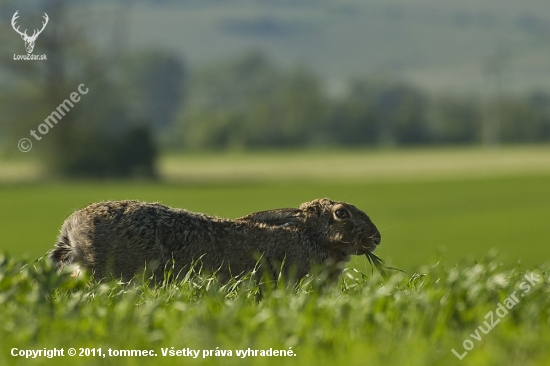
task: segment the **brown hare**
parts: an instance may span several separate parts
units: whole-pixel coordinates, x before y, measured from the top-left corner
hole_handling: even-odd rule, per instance
[[[323,198],[301,204],[299,208],[287,208],[258,212],[232,220],[219,218],[159,204],[136,201],[120,201],[95,203],[73,213],[64,222],[55,248],[51,251],[50,256],[59,269],[73,263],[92,271],[96,278],[113,277],[128,281],[145,269],[151,271],[156,282],[163,281],[165,269],[173,268],[176,279],[178,274],[184,274],[194,262],[207,271],[217,273],[224,280],[259,267],[275,279],[281,271],[298,281],[315,268],[325,270],[331,279],[337,279],[351,255],[361,255],[374,251],[382,238],[377,228],[365,213],[350,204]]]

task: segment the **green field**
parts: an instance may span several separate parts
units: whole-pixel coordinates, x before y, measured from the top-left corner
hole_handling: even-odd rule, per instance
[[[478,259],[492,248],[498,249],[507,263],[514,263],[521,259],[525,265],[534,265],[550,257],[548,216],[550,205],[550,175],[527,175],[527,176],[457,180],[443,180],[427,182],[359,183],[289,182],[221,185],[161,183],[64,183],[7,185],[0,188],[1,249],[17,257],[27,256],[30,260],[39,257],[52,247],[63,220],[74,210],[98,200],[138,199],[148,201],[159,201],[165,204],[229,218],[243,216],[251,212],[280,207],[297,207],[300,203],[319,197],[324,197],[351,202],[369,214],[382,233],[383,242],[379,249],[379,255],[393,265],[403,269],[409,269],[432,260],[442,259],[449,264],[463,258]]]
[[[549,229],[550,188],[549,149],[543,146],[530,148],[508,148],[497,151],[473,150],[333,151],[166,156],[161,161],[162,182],[66,182],[47,180],[37,167],[27,161],[21,177],[8,174],[0,186],[0,250],[10,254],[0,260],[0,364],[34,365],[45,364],[182,364],[403,365],[544,365],[550,364],[550,263]],[[223,286],[206,278],[194,278],[158,289],[88,282],[88,278],[73,279],[66,273],[60,276],[43,260],[21,269],[52,248],[62,221],[74,210],[98,200],[140,199],[231,218],[266,209],[297,206],[302,202],[324,196],[353,203],[369,214],[384,238],[376,254],[407,273],[393,271],[388,279],[383,279],[361,258],[354,259],[337,287],[320,289],[319,280],[311,277],[299,290],[280,289],[265,292],[262,301],[256,301],[257,287],[242,279],[240,286]],[[120,350],[155,350],[157,357],[72,357],[28,359],[10,356],[13,348],[34,349],[96,347]],[[162,357],[162,350],[171,349],[232,350],[232,357]],[[479,331],[490,311],[495,312],[515,291],[518,301],[487,335]],[[236,350],[272,348],[294,352],[297,356],[237,358]],[[539,280],[526,293],[522,285],[533,271]],[[461,362],[450,350],[463,354],[470,343],[474,346]],[[0,163],[0,181],[3,173],[18,163]]]
[[[312,167],[326,161],[323,154],[313,155],[309,153],[258,158],[250,157],[224,157],[180,158],[180,165],[172,158],[165,159],[165,170],[177,177],[171,166],[177,165],[188,174],[188,181],[174,180],[168,183],[124,182],[65,183],[61,182],[12,184],[0,185],[1,218],[2,226],[0,249],[18,257],[38,258],[52,247],[63,220],[73,211],[93,202],[103,200],[135,199],[161,202],[168,205],[230,218],[243,216],[251,212],[280,207],[297,207],[300,203],[322,197],[351,202],[369,214],[382,233],[382,244],[379,249],[380,256],[399,268],[409,269],[432,260],[442,260],[451,264],[462,258],[477,259],[495,247],[506,263],[516,263],[519,259],[526,265],[535,265],[550,257],[548,217],[550,205],[550,171],[524,171],[527,166],[545,158],[548,150],[535,149],[537,159],[517,158],[521,153],[503,152],[502,163],[508,162],[511,171],[498,170],[498,159],[494,159],[492,168],[484,167],[482,154],[442,151],[429,157],[426,152],[405,152],[401,154],[356,153],[352,166],[367,166],[364,170],[345,167],[352,152],[332,156],[333,172],[322,167],[319,175],[314,168],[307,172],[307,161]],[[392,171],[403,170],[402,176],[384,173],[375,167],[383,163]],[[209,181],[201,181],[196,173],[200,168]],[[402,166],[415,167],[409,174]],[[497,175],[488,174],[491,169],[497,169]],[[417,160],[425,161],[425,166],[419,166]],[[292,159],[293,164],[278,164]],[[515,168],[512,155],[518,160]],[[218,172],[218,177],[211,176],[211,172]],[[255,175],[257,182],[250,182]],[[363,258],[356,265],[362,265]],[[297,174],[302,171],[302,179]]]

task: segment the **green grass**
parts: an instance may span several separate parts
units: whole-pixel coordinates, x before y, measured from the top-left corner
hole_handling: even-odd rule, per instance
[[[256,301],[257,287],[245,277],[224,286],[209,277],[193,277],[158,288],[151,288],[146,285],[120,285],[115,282],[98,284],[85,278],[73,279],[67,272],[59,276],[44,260],[29,265],[7,258],[0,258],[0,311],[2,318],[0,329],[0,363],[7,365],[78,364],[117,364],[256,365],[542,365],[550,363],[550,289],[548,265],[537,268],[503,266],[489,256],[476,263],[466,262],[448,267],[439,264],[418,268],[412,277],[396,271],[387,279],[351,271],[345,272],[339,287],[323,288],[317,279],[309,278],[295,292],[281,286],[265,291],[262,301]],[[101,348],[104,354],[111,350],[153,350],[157,357],[68,357],[67,353],[69,348]],[[25,350],[64,348],[65,356],[52,359],[40,358],[32,360],[10,356],[13,348]],[[238,358],[236,350],[291,350],[297,356]],[[162,356],[162,349],[190,349],[201,351],[199,358]],[[232,356],[202,358],[203,350],[232,350]],[[490,311],[498,322],[486,335],[477,327],[489,328],[484,324]],[[465,356],[463,343],[471,340],[473,347]],[[507,313],[496,314],[499,304],[508,305]],[[535,279],[527,292],[525,274]],[[517,303],[506,303],[512,294],[518,299]],[[461,361],[452,353],[452,349],[465,358]]]

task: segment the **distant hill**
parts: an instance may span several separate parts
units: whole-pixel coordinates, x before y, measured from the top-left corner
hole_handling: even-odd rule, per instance
[[[128,15],[127,40],[132,48],[153,45],[162,45],[182,53],[194,65],[234,55],[245,49],[256,48],[264,50],[276,60],[287,66],[299,62],[310,64],[335,87],[354,77],[374,74],[389,77],[403,77],[432,91],[463,92],[481,93],[494,84],[492,80],[498,77],[503,91],[522,91],[537,88],[550,89],[550,2],[545,0],[530,0],[519,2],[513,0],[459,1],[444,0],[392,1],[369,0],[327,1],[280,1],[252,0],[198,1],[151,1],[131,5]]]

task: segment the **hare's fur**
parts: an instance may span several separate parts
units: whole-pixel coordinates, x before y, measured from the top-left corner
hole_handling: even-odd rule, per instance
[[[134,201],[114,201],[94,203],[70,215],[63,225],[55,248],[49,255],[59,268],[74,263],[93,271],[96,278],[113,277],[128,281],[145,269],[152,271],[156,281],[162,280],[166,269],[173,268],[173,274],[185,273],[194,262],[205,270],[215,272],[226,279],[255,269],[258,264],[272,276],[277,276],[282,264],[283,272],[300,279],[316,267],[328,270],[329,276],[336,279],[352,254],[360,255],[373,250],[380,242],[380,233],[367,215],[350,204],[332,201],[326,198],[304,203],[298,208],[280,209],[255,213],[233,220],[219,218],[159,204]]]

